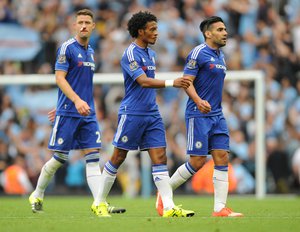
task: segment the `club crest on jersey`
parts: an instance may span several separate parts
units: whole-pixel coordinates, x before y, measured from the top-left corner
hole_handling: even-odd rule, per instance
[[[63,55],[59,55],[57,62],[60,64],[61,64],[66,62],[66,55],[62,54]]]
[[[127,136],[123,136],[121,139],[123,143],[126,143],[128,141],[128,137]]]
[[[198,141],[195,143],[195,147],[198,149],[202,148],[202,142]]]
[[[134,71],[138,69],[138,65],[136,61],[132,61],[129,65],[129,67],[131,71]]]
[[[59,138],[57,142],[58,142],[59,145],[63,144],[64,140],[61,138]]]
[[[196,60],[192,59],[190,59],[187,64],[187,68],[190,69],[195,69],[196,67],[196,62],[197,64]]]

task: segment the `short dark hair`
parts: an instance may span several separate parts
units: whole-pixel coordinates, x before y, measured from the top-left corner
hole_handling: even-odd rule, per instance
[[[205,38],[205,33],[209,28],[211,25],[217,22],[221,22],[224,23],[224,22],[221,17],[216,16],[212,16],[208,18],[207,18],[203,21],[201,23],[199,27]]]
[[[130,34],[133,38],[137,38],[138,36],[138,30],[143,29],[145,28],[147,23],[150,22],[154,21],[157,22],[157,17],[148,11],[140,11],[140,12],[133,14],[133,15],[128,22],[127,26]]]
[[[92,11],[88,9],[82,9],[76,12],[76,18],[80,15],[87,15],[91,17],[94,22],[94,16]]]

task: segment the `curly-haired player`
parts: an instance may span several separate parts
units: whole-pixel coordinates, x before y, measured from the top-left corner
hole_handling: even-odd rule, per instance
[[[125,95],[120,105],[118,123],[118,127],[113,140],[114,150],[111,159],[106,163],[104,168],[97,201],[98,207],[98,215],[102,217],[111,217],[107,209],[106,198],[115,180],[118,169],[125,159],[129,150],[147,150],[152,161],[152,174],[154,182],[161,195],[164,206],[162,217],[189,217],[194,215],[193,211],[183,209],[174,205],[172,189],[169,183],[170,179],[167,167],[165,131],[156,100],[156,93],[154,88],[174,87],[187,89],[191,83],[191,80],[183,78],[178,78],[174,80],[160,80],[154,79],[156,67],[155,62],[155,52],[147,45],[155,44],[158,35],[157,20],[154,15],[147,11],[134,14],[128,23],[128,30],[134,40],[125,51],[121,60],[121,65],[124,77]]]

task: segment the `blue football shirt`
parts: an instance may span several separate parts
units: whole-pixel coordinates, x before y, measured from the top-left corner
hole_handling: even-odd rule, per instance
[[[189,97],[186,108],[186,117],[200,117],[214,116],[222,114],[222,93],[226,71],[226,66],[223,53],[221,50],[217,50],[210,48],[207,44],[203,43],[192,49],[187,58],[186,63],[184,69],[184,75],[189,75],[195,77],[194,84],[195,89],[200,98],[209,102],[211,106],[211,112],[205,114],[201,113],[192,99]]]
[[[72,88],[81,99],[87,102],[91,109],[89,117],[95,116],[95,111],[93,93],[93,76],[95,68],[94,57],[94,51],[89,44],[87,49],[83,46],[77,42],[76,38],[72,38],[62,44],[59,48],[57,52],[57,56],[55,66],[55,70],[61,70],[67,72],[66,79]],[[56,111],[57,115],[69,116],[78,117],[84,117],[78,113],[74,103],[70,99],[66,97],[64,93],[59,89],[58,92],[58,99]]]
[[[125,51],[122,57],[121,62],[121,66],[124,78],[125,94],[120,105],[119,114],[146,115],[159,114],[158,107],[156,103],[156,90],[152,88],[142,88],[136,80],[138,77],[145,73],[148,78],[155,78],[155,69],[156,71],[155,59],[156,53],[150,48],[141,48],[133,42]]]

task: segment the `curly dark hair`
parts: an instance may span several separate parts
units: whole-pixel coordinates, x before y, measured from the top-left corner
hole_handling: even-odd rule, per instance
[[[143,29],[145,28],[147,23],[150,22],[154,21],[157,22],[157,17],[148,11],[141,11],[139,12],[134,14],[128,22],[127,26],[130,34],[133,38],[137,38],[138,36],[138,31],[139,29]]]

